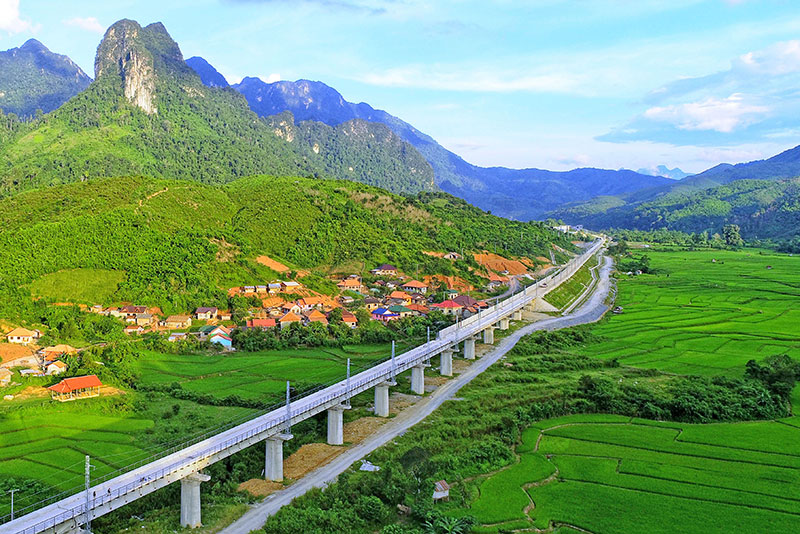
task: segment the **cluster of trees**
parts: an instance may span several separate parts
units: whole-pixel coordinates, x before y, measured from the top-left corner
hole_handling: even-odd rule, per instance
[[[739,226],[734,224],[727,224],[722,227],[722,233],[711,234],[707,231],[696,233],[690,233],[677,230],[662,229],[652,230],[638,230],[619,228],[613,228],[607,231],[610,235],[620,242],[625,241],[642,242],[689,247],[709,248],[740,247],[744,242],[741,237],[741,230]]]

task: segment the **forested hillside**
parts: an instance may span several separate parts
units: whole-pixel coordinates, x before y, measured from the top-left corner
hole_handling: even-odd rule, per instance
[[[254,260],[261,254],[276,258],[294,268],[312,269],[311,282],[333,270],[359,271],[387,261],[420,275],[436,273],[474,277],[471,271],[479,266],[473,262],[454,262],[427,255],[422,251],[477,250],[492,247],[509,255],[548,256],[552,244],[571,249],[568,237],[539,223],[514,222],[489,215],[459,199],[443,193],[424,193],[407,199],[355,182],[260,176],[241,179],[223,186],[135,177],[94,180],[25,193],[0,201],[0,315],[7,318],[35,313],[27,285],[46,274],[76,268],[107,269],[125,274],[113,298],[160,306],[166,312],[187,310],[199,305],[225,305],[227,287],[265,282],[276,274]]]
[[[185,64],[178,46],[159,22],[143,28],[133,21],[123,20],[110,27],[99,47],[95,65],[96,82],[55,111],[27,124],[16,125],[0,148],[0,194],[106,176],[142,175],[194,180],[206,183],[223,183],[252,174],[303,175],[359,179],[396,192],[414,192],[434,189],[432,169],[417,151],[380,125],[358,124],[346,131],[323,125],[312,129],[298,129],[295,137],[284,136],[255,115],[241,95],[232,90],[206,87],[197,74]]]
[[[23,117],[33,117],[38,110],[47,113],[57,108],[71,97],[83,90],[91,83],[91,79],[72,61],[68,57],[53,53],[37,40],[31,38],[21,46],[0,53],[0,110]]]

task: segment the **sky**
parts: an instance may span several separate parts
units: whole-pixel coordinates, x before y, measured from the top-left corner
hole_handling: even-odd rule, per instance
[[[629,168],[679,167],[687,172],[698,172],[722,162],[734,163],[769,157],[800,143],[800,8],[794,0],[395,0],[145,0],[84,1],[0,0],[0,49],[14,48],[33,36],[55,52],[68,55],[91,76],[96,48],[107,26],[124,17],[142,23],[163,22],[186,56],[203,56],[233,83],[248,75],[268,81],[306,79],[319,80],[339,90],[348,101],[367,103],[403,119],[471,162],[482,166],[532,167],[562,170],[578,167]]]

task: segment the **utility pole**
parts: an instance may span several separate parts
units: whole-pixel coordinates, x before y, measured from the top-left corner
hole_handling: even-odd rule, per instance
[[[286,434],[289,434],[291,429],[291,419],[290,396],[290,381],[286,381],[286,386]]]
[[[11,515],[10,517],[12,522],[14,519],[14,496],[15,492],[20,491],[17,489],[10,489],[9,492],[11,496]]]
[[[430,327],[429,325],[426,329],[427,333],[427,343],[430,343]]]
[[[395,340],[392,340],[391,361],[391,378],[392,382],[395,382],[396,375],[395,358]]]
[[[90,456],[86,454],[85,459],[85,533],[91,533],[90,510],[90,475],[91,469]]]

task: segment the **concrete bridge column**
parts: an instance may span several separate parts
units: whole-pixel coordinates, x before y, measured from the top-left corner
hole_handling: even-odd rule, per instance
[[[512,320],[516,321],[520,321],[523,319],[523,315],[522,310],[518,310],[512,313]]]
[[[440,373],[442,376],[446,376],[450,377],[453,376],[453,349],[446,349],[441,353],[440,358]]]
[[[389,417],[389,388],[396,385],[396,383],[387,381],[380,384],[375,387],[375,395],[374,412],[377,417]]]
[[[510,321],[508,317],[504,318],[501,318],[499,322],[499,326],[500,330],[508,330],[510,326]]]
[[[343,414],[344,410],[350,408],[347,406],[339,405],[328,409],[327,442],[329,445],[343,445]]]
[[[476,341],[475,337],[470,337],[464,340],[464,358],[470,360],[475,360],[475,341]]]
[[[494,326],[490,326],[483,331],[483,342],[486,344],[493,344],[494,342]]]
[[[180,522],[183,527],[196,528],[202,526],[201,519],[201,510],[200,483],[210,481],[210,476],[198,472],[181,479],[181,503]]]
[[[423,395],[425,391],[424,388],[424,370],[427,365],[421,364],[416,366],[412,367],[411,382],[411,388],[413,392],[419,395]]]
[[[269,437],[266,441],[265,462],[265,479],[270,481],[279,482],[283,482],[283,442],[293,438],[293,434],[282,433],[277,435]]]

